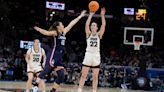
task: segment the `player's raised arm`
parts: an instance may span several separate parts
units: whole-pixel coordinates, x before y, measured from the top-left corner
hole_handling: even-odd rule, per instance
[[[90,29],[90,23],[92,18],[95,13],[96,12],[90,12],[90,13],[86,22],[85,27],[86,37],[87,39],[91,32]]]
[[[80,15],[69,23],[67,27],[65,27],[64,33],[67,34],[65,33],[69,32],[72,27],[85,15],[86,11],[87,10],[83,10]]]
[[[102,24],[100,28],[99,34],[100,38],[101,39],[105,31],[106,22],[105,17],[105,12],[106,12],[105,8],[101,8],[101,18]]]
[[[44,29],[40,28],[36,26],[35,25],[34,29],[44,35],[49,36],[56,36],[57,34],[58,33],[54,30],[55,31],[48,31]]]

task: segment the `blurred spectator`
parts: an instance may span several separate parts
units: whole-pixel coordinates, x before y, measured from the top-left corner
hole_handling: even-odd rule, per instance
[[[19,50],[18,49],[17,55],[14,62],[14,76],[15,80],[22,80],[23,75],[23,71],[22,67],[24,58],[22,56],[22,52]]]
[[[158,75],[152,82],[153,83],[153,87],[155,90],[159,90],[162,84],[162,79],[161,81]]]

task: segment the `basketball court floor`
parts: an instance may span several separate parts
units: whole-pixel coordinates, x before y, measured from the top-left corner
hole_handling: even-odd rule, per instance
[[[16,82],[12,81],[11,82],[9,81],[0,81],[0,92],[24,92],[25,90],[25,82],[18,82],[14,81]],[[149,91],[134,90],[123,90],[119,88],[98,88],[98,92],[147,92]],[[77,90],[78,86],[76,85],[67,85],[63,84],[61,88],[60,88],[58,92],[77,92]],[[84,91],[82,92],[92,92],[91,87],[84,87]],[[50,83],[46,83],[47,91],[48,92],[49,92],[50,88],[51,90],[51,86],[52,84]]]

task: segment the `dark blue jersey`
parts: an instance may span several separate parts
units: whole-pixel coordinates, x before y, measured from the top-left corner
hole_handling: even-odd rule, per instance
[[[63,34],[58,34],[58,36],[54,37],[54,45],[52,49],[51,47],[47,54],[47,61],[46,59],[47,63],[49,63],[49,65],[53,67],[56,66],[62,66],[62,56],[63,48],[65,44],[65,40],[66,40],[65,34],[61,33]]]
[[[62,61],[62,54],[63,48],[65,44],[65,40],[66,40],[65,34],[61,33],[63,34],[57,34],[59,35],[53,38],[54,39],[54,43],[53,48],[49,48],[48,53],[47,51],[46,61],[46,65],[43,71],[43,73],[42,71],[39,75],[39,78],[44,78],[45,75],[49,73],[50,73],[51,69],[56,68],[58,66],[63,66]]]
[[[65,34],[61,33],[63,34],[58,34],[58,36],[54,37],[54,43],[55,51],[63,52],[62,51],[65,44],[65,40],[66,40]]]

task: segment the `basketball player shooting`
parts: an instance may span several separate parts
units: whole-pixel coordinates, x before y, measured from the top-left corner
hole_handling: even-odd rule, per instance
[[[78,92],[82,92],[82,89],[84,85],[89,69],[92,68],[93,76],[92,86],[93,90],[92,92],[96,92],[97,90],[98,79],[100,64],[100,39],[102,39],[102,37],[105,31],[106,22],[105,19],[105,12],[106,12],[105,8],[102,8],[101,11],[101,16],[102,24],[99,31],[98,30],[98,24],[96,22],[92,22],[91,25],[92,26],[89,26],[92,18],[95,13],[96,12],[90,12],[89,16],[86,22],[85,29],[87,44],[86,52],[85,55],[82,65],[83,65],[82,68],[82,74],[80,79],[79,84]]]

